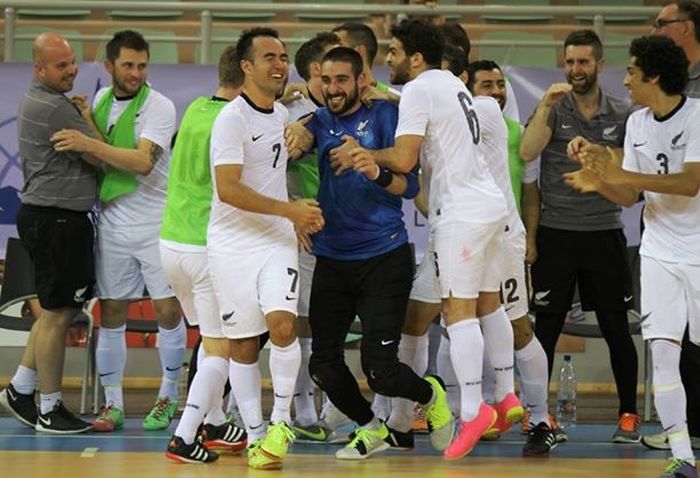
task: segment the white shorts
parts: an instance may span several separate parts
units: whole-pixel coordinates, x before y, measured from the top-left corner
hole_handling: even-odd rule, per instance
[[[220,338],[224,337],[217,301],[209,274],[206,249],[196,250],[181,250],[176,247],[171,246],[166,242],[160,241],[160,251],[163,268],[190,325],[198,325],[202,336],[212,338]]]
[[[225,337],[233,339],[258,336],[268,330],[265,316],[272,311],[286,311],[296,315],[299,291],[298,252],[295,244],[287,244],[254,253],[239,254],[208,249],[208,265],[220,312]]]
[[[418,269],[411,293],[410,298],[428,303],[437,303],[451,295],[456,298],[467,299],[477,299],[480,292],[498,292],[503,275],[505,221],[490,224],[452,223],[438,226],[435,231],[431,231],[428,248]]]
[[[96,278],[99,298],[104,299],[126,300],[139,299],[144,296],[144,288],[147,288],[149,296],[154,300],[174,297],[174,292],[167,279],[161,263],[159,245],[160,223],[153,227],[145,228],[121,229],[117,230],[104,228],[98,230],[96,261]]]
[[[301,317],[309,317],[309,310],[311,287],[316,260],[315,256],[302,249],[299,253],[299,288],[298,315]]]
[[[685,332],[686,326],[689,326],[691,342],[700,345],[700,265],[665,262],[646,256],[641,256],[641,291],[642,335],[645,340],[666,338],[680,343]]]
[[[509,319],[512,321],[525,317],[529,311],[525,266],[526,236],[524,231],[512,234],[506,231],[505,238],[504,276],[501,285],[502,302]]]
[[[418,267],[414,278],[410,295],[410,299],[426,303],[439,304],[441,301],[440,287],[436,275],[436,264],[434,247],[431,233],[427,249],[422,260]]]

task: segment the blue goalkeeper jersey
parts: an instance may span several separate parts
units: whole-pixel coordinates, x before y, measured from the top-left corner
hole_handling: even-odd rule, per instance
[[[349,168],[337,177],[329,162],[329,152],[342,144],[342,136],[351,135],[364,147],[370,149],[380,149],[393,146],[398,116],[398,107],[386,101],[375,101],[371,107],[361,106],[359,110],[348,116],[334,116],[325,107],[317,110],[307,127],[314,135],[320,176],[320,185],[317,197],[324,215],[325,227],[313,237],[313,253],[318,256],[339,260],[365,260],[390,251],[407,242],[408,236],[403,219],[402,198],[391,194],[361,173]],[[406,175],[408,186],[402,197],[410,199],[418,195],[417,165],[412,172]]]

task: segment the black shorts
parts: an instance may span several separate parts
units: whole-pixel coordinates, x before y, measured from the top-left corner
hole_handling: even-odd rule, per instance
[[[539,226],[537,237],[538,259],[531,267],[531,274],[533,290],[533,307],[535,311],[559,313],[570,309],[575,287],[577,282],[583,309],[610,312],[627,310],[633,306],[633,297],[630,271],[627,256],[626,239],[621,229],[597,231],[572,231]]]
[[[405,319],[407,305],[412,284],[415,262],[413,253],[409,244],[405,244],[388,252],[366,260],[350,261],[340,261],[318,256],[312,282],[310,301],[310,319],[315,341],[320,328],[326,340],[332,336],[342,345],[349,327],[357,314],[361,318],[365,336],[374,332],[398,342]]]
[[[84,302],[92,297],[95,283],[94,235],[94,227],[88,213],[48,207],[41,207],[23,204],[17,214],[17,227],[21,241],[33,263],[37,295],[42,308],[49,310],[68,307],[73,308],[81,308]]]

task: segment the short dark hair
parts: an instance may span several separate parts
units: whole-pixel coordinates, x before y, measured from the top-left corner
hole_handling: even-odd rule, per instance
[[[588,29],[572,31],[566,38],[564,44],[565,49],[569,46],[591,46],[593,49],[593,53],[596,60],[601,60],[603,57],[603,45],[598,35],[592,30]]]
[[[222,53],[219,59],[218,68],[219,84],[222,86],[228,86],[234,88],[240,87],[244,82],[244,74],[240,66],[240,62],[236,52],[236,45],[229,45]]]
[[[362,23],[356,22],[347,22],[333,28],[332,32],[335,33],[342,31],[346,32],[350,43],[350,47],[354,48],[359,45],[363,45],[367,52],[369,65],[373,64],[378,51],[378,45],[376,36],[373,30],[368,26]]]
[[[133,30],[122,30],[115,33],[112,38],[106,45],[106,59],[113,63],[119,56],[121,49],[124,48],[131,49],[139,52],[146,51],[150,59],[149,44],[140,33]]]
[[[489,71],[498,70],[503,74],[502,70],[499,65],[495,62],[487,59],[482,59],[469,64],[467,69],[469,76],[467,84],[468,89],[472,91],[474,84],[476,80],[476,73],[480,71]]]
[[[684,51],[669,38],[664,36],[645,36],[632,40],[629,52],[630,56],[635,58],[635,64],[642,71],[644,80],[649,80],[655,77],[659,77],[659,85],[662,91],[668,95],[676,95],[682,93],[688,82],[688,71],[689,63]]]
[[[670,2],[664,5],[674,4],[676,5],[680,14],[681,14],[694,24],[694,34],[696,42],[700,44],[700,3],[690,0],[682,0],[675,2]]]
[[[446,44],[455,46],[461,49],[468,63],[471,47],[471,45],[469,37],[466,31],[459,23],[453,22],[448,22],[438,26],[438,27],[444,38]]]
[[[271,37],[279,39],[278,31],[274,29],[265,27],[257,27],[251,29],[245,30],[240,36],[236,45],[236,52],[239,60],[252,60],[252,44],[254,39],[258,37]]]
[[[462,49],[455,45],[446,43],[443,52],[442,60],[447,62],[447,69],[457,76],[461,75],[467,68],[467,63],[466,58]]]
[[[338,47],[328,51],[324,56],[321,63],[324,63],[329,61],[334,62],[346,62],[351,64],[353,74],[356,79],[364,69],[363,61],[360,54],[354,49],[346,47]]]
[[[310,72],[309,67],[311,63],[316,62],[320,63],[325,53],[326,48],[331,45],[336,45],[340,43],[338,36],[334,33],[330,32],[321,32],[316,34],[313,38],[303,43],[299,48],[295,56],[294,62],[297,72],[305,81],[309,81],[310,77]]]
[[[438,28],[421,20],[411,20],[409,19],[391,28],[391,34],[401,42],[408,57],[416,53],[422,53],[425,63],[434,68],[439,68],[442,60],[445,41]]]

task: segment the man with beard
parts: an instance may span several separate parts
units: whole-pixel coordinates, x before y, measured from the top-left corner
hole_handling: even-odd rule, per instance
[[[176,114],[173,102],[146,84],[149,58],[149,45],[137,31],[125,30],[116,33],[106,46],[105,66],[112,79],[112,85],[97,92],[93,105],[92,116],[105,142],[91,139],[76,131],[66,130],[55,135],[62,149],[88,152],[108,164],[100,189],[101,211],[99,222],[96,268],[98,294],[100,298],[101,324],[96,356],[97,368],[105,393],[105,407],[95,421],[95,431],[111,432],[124,426],[124,407],[122,381],[126,362],[125,328],[130,300],[143,298],[144,285],[154,302],[159,328],[159,352],[163,375],[156,403],[142,423],[144,430],[162,430],[167,428],[177,409],[179,378],[185,354],[186,332],[179,305],[161,264],[159,242],[162,215],[166,197],[167,177],[171,140],[175,130]]]
[[[21,362],[9,385],[0,394],[0,403],[22,423],[42,432],[59,434],[82,433],[92,427],[68,411],[62,401],[61,382],[65,350],[65,336],[71,321],[91,295],[94,283],[93,225],[88,215],[95,202],[97,193],[97,177],[93,158],[71,152],[56,151],[51,140],[52,135],[63,128],[75,128],[91,136],[96,136],[66,93],[72,90],[78,71],[74,51],[66,39],[56,33],[41,33],[32,44],[33,78],[23,99],[18,116],[19,151],[25,180],[17,220],[17,227],[21,241],[31,259],[41,312],[33,326]],[[38,409],[35,400],[35,388],[38,379],[40,403]]]
[[[520,154],[526,162],[541,156],[540,188],[542,199],[542,209],[536,244],[538,256],[531,269],[536,317],[535,333],[547,353],[550,378],[553,366],[555,346],[571,304],[577,282],[583,309],[595,311],[599,326],[609,348],[611,364],[620,402],[618,427],[611,440],[617,443],[639,442],[639,418],[636,405],[637,371],[637,353],[628,328],[627,310],[632,304],[631,283],[619,206],[615,202],[615,191],[604,187],[594,193],[580,193],[566,184],[564,174],[584,175],[591,173],[581,169],[580,164],[567,157],[567,144],[572,143],[622,148],[625,135],[625,123],[632,109],[628,104],[603,92],[598,85],[598,75],[604,64],[602,45],[597,35],[591,29],[572,32],[565,40],[565,71],[567,82],[551,85],[538,105],[522,136]]]
[[[413,306],[430,307],[440,303],[450,339],[450,354],[461,391],[459,432],[446,442],[432,443],[443,447],[445,459],[456,460],[469,453],[483,434],[499,419],[497,411],[483,401],[481,385],[483,354],[487,351],[493,364],[501,363],[502,383],[512,382],[512,330],[500,302],[498,292],[502,273],[503,237],[507,216],[506,199],[488,169],[481,146],[481,119],[474,108],[474,100],[462,81],[448,71],[440,69],[445,42],[436,27],[418,21],[407,21],[393,28],[387,59],[392,84],[405,84],[399,107],[399,119],[394,147],[371,151],[364,148],[356,148],[347,155],[334,154],[339,170],[349,167],[361,169],[374,162],[395,171],[407,171],[414,167],[419,158],[428,191],[429,249],[419,269],[411,294]],[[505,393],[498,407],[507,421],[523,410],[513,393]],[[409,347],[416,348],[418,344],[414,340]]]
[[[338,459],[361,460],[387,448],[397,440],[393,432],[373,413],[370,403],[363,398],[356,381],[343,359],[343,344],[350,325],[357,314],[362,322],[363,334],[361,353],[363,370],[373,391],[389,397],[399,396],[423,405],[437,435],[447,432],[451,437],[451,419],[442,382],[435,377],[421,378],[396,358],[412,280],[414,261],[401,211],[401,197],[412,199],[418,193],[417,168],[410,169],[405,174],[392,172],[369,162],[359,170],[334,171],[329,153],[337,147],[348,151],[359,144],[369,148],[385,148],[393,145],[398,114],[396,106],[380,99],[367,108],[360,100],[360,93],[368,84],[361,57],[356,51],[346,47],[338,47],[328,52],[321,63],[322,90],[326,107],[318,110],[306,127],[314,136],[318,154],[321,179],[318,197],[326,223],[324,229],[313,237],[313,252],[317,259],[312,285],[310,311],[312,337],[311,376],[339,410],[359,424],[350,443],[335,454]]]
[[[294,429],[300,439],[313,442],[325,442],[329,439],[339,439],[347,441],[347,433],[336,433],[334,420],[327,424],[325,418],[319,421],[315,398],[317,387],[311,378],[308,371],[311,352],[311,331],[309,323],[309,308],[311,285],[316,259],[311,253],[302,248],[299,253],[299,293],[297,331],[302,352],[302,360],[297,381],[294,400],[295,416]],[[294,60],[297,71],[304,80],[308,93],[308,97],[300,95],[286,105],[292,120],[297,120],[311,114],[323,105],[323,99],[321,75],[321,62],[326,52],[338,46],[340,41],[336,34],[329,32],[321,32],[300,46]],[[289,196],[293,199],[307,198],[316,199],[320,181],[316,153],[312,152],[303,158],[289,163],[287,169],[287,183]],[[324,411],[328,409],[327,401],[327,396],[324,400]],[[331,418],[336,415],[332,413]]]

